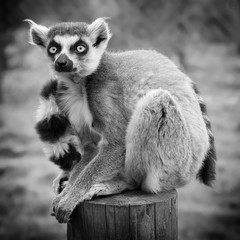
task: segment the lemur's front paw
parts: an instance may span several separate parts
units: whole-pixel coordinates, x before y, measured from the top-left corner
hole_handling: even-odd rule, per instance
[[[55,216],[55,209],[56,207],[63,197],[63,196],[64,195],[60,194],[56,196],[52,201],[50,209],[50,214],[51,216]]]
[[[59,223],[67,223],[70,219],[70,217],[73,211],[77,204],[77,203],[74,202],[73,199],[69,198],[67,195],[62,198],[58,198],[58,197],[53,200],[51,208],[52,210],[51,216],[55,216]]]
[[[54,179],[53,184],[53,190],[55,194],[56,195],[60,194],[62,191],[66,186],[68,179],[67,177],[56,177],[58,178]]]

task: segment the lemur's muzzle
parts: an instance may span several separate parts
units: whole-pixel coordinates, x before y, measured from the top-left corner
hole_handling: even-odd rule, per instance
[[[55,70],[59,72],[71,72],[73,69],[73,62],[68,58],[66,54],[61,54],[57,59],[55,62]]]

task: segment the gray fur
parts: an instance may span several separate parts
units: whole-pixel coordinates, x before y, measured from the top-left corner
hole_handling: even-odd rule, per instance
[[[192,178],[194,169],[196,168],[194,162],[189,162],[189,159],[192,159],[192,154],[191,143],[188,129],[184,117],[182,116],[180,108],[169,92],[165,90],[158,89],[148,92],[143,98],[138,101],[136,108],[128,125],[128,131],[126,138],[127,149],[125,170],[127,175],[132,180],[138,185],[141,185],[144,190],[157,193],[163,190],[168,190],[185,185]]]
[[[49,29],[48,35],[48,39],[52,39],[53,38],[57,35],[61,35],[60,36],[68,34],[69,35],[88,35],[87,28],[87,23],[78,22],[76,23],[64,22],[66,23],[59,23],[53,26]]]
[[[67,76],[58,74],[58,80],[64,82],[67,86],[68,95],[58,99],[61,106],[67,108],[66,113],[73,127],[78,133],[82,145],[87,140],[81,137],[81,128],[89,127],[89,131],[95,132],[101,136],[97,154],[83,153],[83,159],[75,165],[70,174],[69,181],[64,190],[52,202],[52,214],[61,222],[67,222],[73,210],[78,203],[87,199],[91,199],[94,195],[115,193],[140,186],[144,191],[158,192],[183,186],[198,174],[210,145],[208,131],[202,114],[197,96],[192,87],[192,81],[173,64],[169,59],[155,51],[133,51],[118,53],[112,53],[105,51],[110,35],[107,24],[101,19],[96,21],[87,27],[89,35],[83,33],[86,26],[79,30],[82,38],[92,43],[98,38],[98,34],[108,34],[109,37],[90,49],[95,55],[96,63],[91,63],[91,68],[86,70],[89,74],[85,75],[80,72]],[[106,28],[105,31],[99,31],[99,26]],[[85,64],[85,69],[89,66]],[[94,70],[92,66],[97,66]]]

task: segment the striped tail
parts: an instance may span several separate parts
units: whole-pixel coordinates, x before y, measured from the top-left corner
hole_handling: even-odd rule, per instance
[[[216,159],[217,161],[213,134],[211,128],[211,124],[207,114],[207,109],[205,104],[199,92],[195,83],[193,83],[193,88],[197,96],[202,114],[207,130],[209,137],[209,143],[210,145],[204,160],[202,166],[197,175],[198,180],[208,186],[212,186],[214,179],[215,181],[216,175]]]
[[[73,130],[67,117],[62,114],[56,102],[57,84],[56,80],[51,80],[44,86],[41,92],[40,104],[39,108],[37,112],[37,122],[35,128],[43,144],[43,149],[45,153],[49,158],[52,162],[59,166],[62,170],[66,171],[70,171],[77,162],[80,161],[81,157],[80,147],[78,139]]]

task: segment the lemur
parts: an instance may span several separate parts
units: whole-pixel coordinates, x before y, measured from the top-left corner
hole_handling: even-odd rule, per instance
[[[60,192],[59,187],[62,178],[66,177],[68,180],[64,188],[53,201],[51,207],[51,214],[55,216],[60,223],[64,223],[68,221],[72,212],[77,204],[94,196],[119,193],[125,190],[140,188],[144,191],[155,193],[182,187],[195,177],[210,187],[215,177],[215,168],[216,156],[210,122],[207,116],[206,107],[197,89],[196,84],[169,59],[165,56],[153,50],[141,50],[121,52],[111,52],[106,50],[111,34],[105,18],[99,18],[90,24],[81,22],[71,23],[59,23],[50,27],[46,27],[27,20],[30,25],[30,40],[32,44],[40,46],[49,58],[55,77],[42,91],[42,100],[38,116],[38,122],[36,128],[42,140],[46,145],[45,150],[54,162],[58,163],[65,171],[55,180],[55,193]]]

